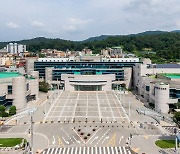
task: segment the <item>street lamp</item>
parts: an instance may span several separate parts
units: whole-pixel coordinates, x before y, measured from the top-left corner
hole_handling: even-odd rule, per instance
[[[33,115],[34,111],[33,110],[29,110],[29,114],[31,118],[30,122],[31,120],[31,132],[30,130],[31,134],[31,154],[33,154]]]
[[[132,134],[130,132],[129,142],[129,146],[131,146],[131,144]]]
[[[48,100],[49,102],[49,96],[47,96],[47,100],[46,102],[45,100],[45,108],[44,115],[46,115],[47,111],[47,102]]]
[[[123,105],[125,108],[125,90],[123,94],[124,94],[124,101]]]
[[[177,128],[174,128],[175,138],[175,154],[178,154],[178,150],[177,149],[178,145],[178,141],[179,137]]]
[[[129,108],[129,117],[130,115],[130,95],[128,96]],[[128,92],[128,94],[129,94],[129,93]]]
[[[121,99],[121,83],[120,85],[120,101]]]

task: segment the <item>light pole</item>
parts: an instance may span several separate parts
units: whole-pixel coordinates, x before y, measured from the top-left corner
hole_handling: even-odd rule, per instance
[[[132,134],[130,132],[129,142],[129,146],[131,146],[131,144]]]
[[[120,101],[121,99],[121,83],[120,85]]]
[[[129,97],[128,95],[129,108],[129,117],[130,115],[130,96],[128,92]]]
[[[178,146],[178,140],[177,142],[178,136],[177,135],[178,133],[177,128],[174,128],[175,138],[175,154],[178,154],[177,148]]]
[[[124,103],[123,104],[125,108],[125,90],[123,94],[124,94]]]
[[[176,154],[178,154],[177,147],[178,147],[177,142],[177,132],[175,137],[176,139],[175,145],[176,143]]]
[[[178,129],[174,128],[175,140],[175,154],[177,154],[177,130]]]
[[[33,110],[29,110],[30,119],[31,123],[31,132],[30,130],[31,134],[31,154],[33,154],[33,115],[34,111]]]
[[[47,110],[47,103],[49,100],[49,96],[47,96],[47,101],[45,101],[45,109],[44,113],[46,116]]]

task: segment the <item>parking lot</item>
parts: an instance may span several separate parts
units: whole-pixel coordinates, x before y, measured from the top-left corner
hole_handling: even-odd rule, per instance
[[[116,96],[113,92],[114,91],[106,92],[101,92],[103,91],[97,92],[77,92],[63,91],[52,103],[50,109],[47,113],[44,119],[44,121],[63,121],[71,123],[74,122],[84,122],[88,123],[97,122],[107,122],[105,123],[120,122],[127,121],[128,117],[125,113],[123,108],[120,102]]]

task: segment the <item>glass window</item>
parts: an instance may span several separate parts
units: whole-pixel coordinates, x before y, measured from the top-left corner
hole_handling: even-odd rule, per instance
[[[148,86],[146,86],[146,91],[150,91],[150,87]]]
[[[8,85],[8,94],[12,94],[12,85]]]
[[[26,87],[27,85],[26,89],[28,92],[29,88],[29,83],[27,83]]]

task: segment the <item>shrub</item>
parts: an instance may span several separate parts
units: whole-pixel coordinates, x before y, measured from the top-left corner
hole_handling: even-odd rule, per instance
[[[2,105],[0,105],[0,117],[8,117],[8,113],[6,111],[5,113],[6,107]]]
[[[11,106],[9,109],[9,115],[15,115],[16,113],[16,106]]]
[[[2,117],[8,117],[10,115],[6,112],[2,112]]]
[[[39,91],[41,91],[47,93],[50,87],[50,85],[44,81],[40,82],[39,83]]]
[[[5,109],[5,107],[6,106],[0,105],[0,112],[5,112],[6,107]]]

